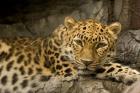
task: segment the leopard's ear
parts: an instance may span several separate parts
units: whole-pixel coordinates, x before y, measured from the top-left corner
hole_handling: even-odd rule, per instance
[[[64,24],[66,27],[70,28],[74,26],[76,22],[76,20],[69,16],[67,17],[65,17]]]
[[[108,28],[109,28],[109,29],[113,34],[118,35],[121,31],[121,24],[119,22],[115,22],[115,23],[110,24]]]

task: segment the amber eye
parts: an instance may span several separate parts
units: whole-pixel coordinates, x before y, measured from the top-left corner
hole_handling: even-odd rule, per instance
[[[79,39],[74,39],[74,41],[76,44],[81,46],[82,48],[83,46],[83,44],[81,40]]]
[[[107,44],[105,43],[98,43],[96,47],[96,49],[97,49],[107,46]]]

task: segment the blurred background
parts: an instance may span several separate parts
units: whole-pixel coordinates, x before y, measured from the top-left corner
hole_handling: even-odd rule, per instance
[[[124,30],[129,29],[139,29],[140,27],[140,21],[139,23],[140,17],[140,5],[139,7],[140,1],[138,0],[1,0],[0,3],[0,27],[1,31],[0,32],[0,36],[4,37],[8,36],[38,36],[47,35],[53,31],[55,27],[62,23],[65,16],[72,16],[77,19],[93,18],[98,20],[104,23],[109,23],[114,21],[118,21],[122,23],[123,24],[123,28]]]

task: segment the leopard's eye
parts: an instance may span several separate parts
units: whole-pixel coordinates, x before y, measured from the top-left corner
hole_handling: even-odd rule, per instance
[[[99,43],[96,45],[96,49],[97,49],[107,46],[107,44],[105,43]]]
[[[79,39],[74,39],[74,41],[76,44],[81,46],[82,48],[83,46],[83,44],[81,40]]]

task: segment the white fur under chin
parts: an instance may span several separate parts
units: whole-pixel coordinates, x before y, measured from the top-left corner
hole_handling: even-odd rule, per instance
[[[78,75],[89,75],[94,74],[93,71],[87,70],[79,70],[78,73]]]

